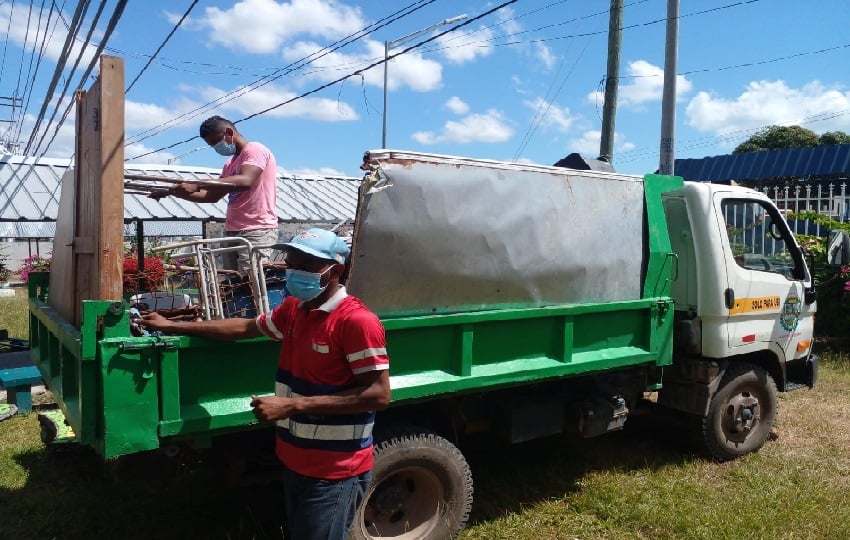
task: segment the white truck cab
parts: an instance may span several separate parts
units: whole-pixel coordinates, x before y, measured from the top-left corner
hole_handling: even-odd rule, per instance
[[[777,392],[815,385],[818,359],[811,353],[816,305],[812,278],[801,249],[775,204],[766,196],[748,188],[685,181],[683,188],[662,196],[671,244],[678,266],[671,289],[676,311],[676,335],[673,367],[665,369],[663,390],[658,394],[661,404],[696,415],[708,450],[720,459],[730,459],[753,450],[766,440],[776,414]]]

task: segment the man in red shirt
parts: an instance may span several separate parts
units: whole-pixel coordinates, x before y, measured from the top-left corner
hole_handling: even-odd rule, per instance
[[[285,467],[284,495],[289,533],[292,539],[345,539],[370,480],[373,461],[372,439],[375,411],[385,408],[390,402],[389,366],[384,330],[378,318],[356,298],[347,294],[340,280],[350,248],[332,232],[312,228],[294,237],[291,242],[274,247],[285,251],[287,289],[291,295],[270,313],[261,315],[254,320],[237,318],[186,323],[172,322],[155,313],[145,316],[140,323],[149,329],[226,340],[242,339],[264,335],[282,342],[274,396],[252,397],[250,404],[258,420],[276,422],[276,453]]]

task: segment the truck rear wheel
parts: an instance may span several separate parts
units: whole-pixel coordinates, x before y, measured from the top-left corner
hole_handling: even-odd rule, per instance
[[[465,526],[471,509],[473,492],[473,480],[468,464],[459,450],[447,440],[429,431],[416,428],[403,428],[391,431],[376,440],[372,482],[359,509],[352,529],[351,538],[357,540],[393,538],[398,540],[411,539],[431,540],[455,538]]]
[[[768,439],[776,417],[778,405],[777,388],[773,378],[763,369],[751,364],[743,363],[737,365],[733,364],[725,374],[718,390],[711,399],[707,416],[702,418],[700,433],[705,450],[714,458],[721,461],[727,461],[758,450]]]

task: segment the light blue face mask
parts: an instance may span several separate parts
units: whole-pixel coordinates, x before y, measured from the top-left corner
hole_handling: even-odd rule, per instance
[[[328,285],[322,286],[321,283],[322,276],[332,268],[331,266],[321,273],[314,273],[305,271],[290,269],[286,269],[285,274],[286,283],[285,287],[289,294],[298,299],[304,301],[308,301],[312,300],[318,296],[326,289]]]
[[[234,141],[229,144],[226,141],[226,135],[217,143],[212,148],[220,155],[227,157],[235,155],[236,151],[236,146]]]

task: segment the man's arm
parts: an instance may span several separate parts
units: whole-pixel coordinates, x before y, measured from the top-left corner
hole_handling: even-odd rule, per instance
[[[254,319],[236,318],[209,321],[175,322],[168,319],[157,313],[153,312],[136,321],[148,330],[161,331],[168,334],[174,334],[191,335],[225,341],[231,341],[256,337],[261,335]]]
[[[333,394],[320,396],[282,397],[276,396],[260,397],[252,396],[251,406],[257,419],[263,421],[273,421],[285,419],[297,414],[311,414],[315,415],[334,414],[351,414],[384,409],[390,404],[391,396],[389,370],[384,369],[367,372],[356,376],[357,387]]]
[[[235,191],[245,191],[251,188],[260,178],[263,169],[254,165],[246,165],[241,166],[239,174],[226,177],[220,177],[217,182],[225,183],[230,185],[213,188],[203,188],[194,183],[187,182],[173,186],[168,192],[168,194],[185,200],[202,203],[213,202],[217,202],[229,193]]]

